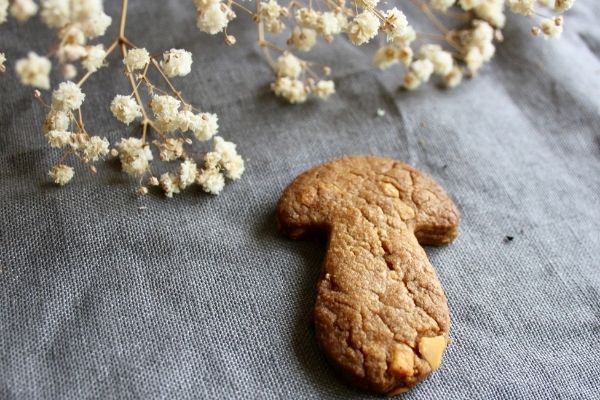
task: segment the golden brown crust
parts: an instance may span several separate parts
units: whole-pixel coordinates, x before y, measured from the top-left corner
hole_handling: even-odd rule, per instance
[[[348,381],[359,388],[392,395],[411,387],[423,379],[438,366],[447,341],[450,322],[446,299],[439,281],[420,244],[440,245],[451,242],[458,234],[459,214],[452,201],[435,182],[410,166],[394,160],[369,156],[353,156],[328,162],[299,175],[285,190],[278,204],[277,213],[280,231],[293,238],[305,237],[320,231],[329,233],[329,245],[318,287],[314,316],[317,340],[327,357]]]

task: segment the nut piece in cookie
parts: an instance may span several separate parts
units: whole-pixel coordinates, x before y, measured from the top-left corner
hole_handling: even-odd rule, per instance
[[[318,166],[298,176],[285,190],[279,202],[277,212],[279,228],[285,234],[295,239],[325,232],[329,238],[329,245],[317,291],[314,318],[317,341],[332,365],[352,384],[363,389],[390,395],[403,393],[439,368],[447,342],[450,323],[446,298],[440,283],[421,245],[441,245],[451,242],[458,234],[459,214],[453,202],[438,184],[412,167],[397,161],[380,157],[356,156],[342,158]]]

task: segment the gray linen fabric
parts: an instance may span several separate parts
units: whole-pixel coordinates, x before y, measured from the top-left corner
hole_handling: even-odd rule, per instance
[[[285,105],[269,93],[270,70],[253,44],[253,24],[234,23],[239,45],[229,48],[196,30],[191,1],[136,1],[131,2],[129,32],[131,39],[155,52],[184,46],[196,55],[192,74],[179,82],[191,102],[219,115],[222,135],[236,142],[247,161],[247,174],[215,198],[194,190],[167,201],[159,193],[140,198],[132,194],[136,183],[120,173],[116,162],[102,163],[97,177],[79,170],[72,185],[60,190],[47,182],[46,172],[58,155],[46,145],[39,129],[45,112],[9,74],[0,78],[0,399],[369,398],[341,384],[318,350],[310,324],[316,282],[326,245],[285,240],[275,230],[274,208],[283,188],[300,172],[320,162],[346,154],[379,154],[406,161],[437,179],[455,199],[463,215],[460,238],[449,247],[426,249],[447,292],[452,318],[452,341],[441,369],[404,399],[600,399],[600,79],[600,2],[581,0],[570,14],[563,39],[556,42],[530,38],[528,21],[511,20],[496,60],[475,79],[450,92],[431,87],[414,93],[398,93],[398,73],[374,71],[364,50],[343,43],[319,49],[322,58],[332,65],[339,93],[328,102],[311,102],[298,107]],[[86,86],[87,98],[84,110],[90,128],[114,141],[120,135],[134,132],[115,122],[106,107],[113,95],[130,91],[114,62]],[[11,22],[0,27],[0,45],[12,62],[30,49],[44,54],[51,40],[35,22],[24,26]],[[116,17],[120,2],[110,0],[106,8]],[[377,118],[378,107],[387,113]]]

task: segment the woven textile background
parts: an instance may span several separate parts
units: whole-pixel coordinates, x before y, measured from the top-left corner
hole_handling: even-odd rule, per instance
[[[475,79],[450,92],[431,87],[412,93],[398,93],[398,72],[378,72],[370,65],[369,47],[359,49],[341,41],[317,51],[333,68],[338,93],[328,102],[312,102],[296,107],[284,104],[269,93],[270,70],[253,42],[255,26],[238,21],[232,26],[239,43],[231,48],[196,30],[192,0],[164,1],[132,0],[128,30],[131,40],[156,52],[179,46],[194,52],[195,62],[190,77],[177,80],[191,102],[219,115],[222,136],[236,142],[247,161],[247,173],[217,198],[193,190],[169,200],[156,193],[139,199],[133,193],[136,183],[119,172],[118,162],[100,163],[98,176],[79,170],[71,185],[61,190],[48,183],[46,173],[58,155],[47,146],[40,132],[45,110],[33,102],[29,90],[19,85],[12,71],[0,77],[0,399],[365,398],[369,395],[351,390],[338,380],[317,348],[310,324],[316,284],[326,245],[286,240],[275,232],[274,208],[283,188],[299,173],[318,163],[346,154],[378,154],[400,159],[433,176],[454,198],[463,215],[460,238],[448,247],[426,249],[448,295],[452,319],[451,344],[440,370],[403,399],[600,399],[600,145],[600,2],[579,0],[566,20],[566,31],[560,42],[531,38],[528,21],[512,19],[494,62]],[[106,110],[113,95],[130,91],[115,62],[87,85],[84,113],[93,132],[114,139],[127,131]],[[8,54],[10,67],[30,49],[44,54],[52,38],[35,21],[23,26],[10,22],[0,27],[0,48]],[[116,18],[120,1],[109,0],[106,9]],[[378,118],[378,107],[387,113]]]

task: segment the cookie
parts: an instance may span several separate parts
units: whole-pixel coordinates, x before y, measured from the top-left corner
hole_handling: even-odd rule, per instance
[[[329,242],[322,273],[318,285],[314,316],[316,338],[326,357],[349,383],[361,389],[391,395],[405,392],[439,367],[449,338],[450,319],[444,291],[421,245],[440,245],[450,243],[458,235],[459,213],[453,202],[438,184],[412,167],[395,160],[370,156],[353,156],[327,162],[301,174],[285,190],[277,206],[278,225],[281,232],[295,239],[328,234]]]

